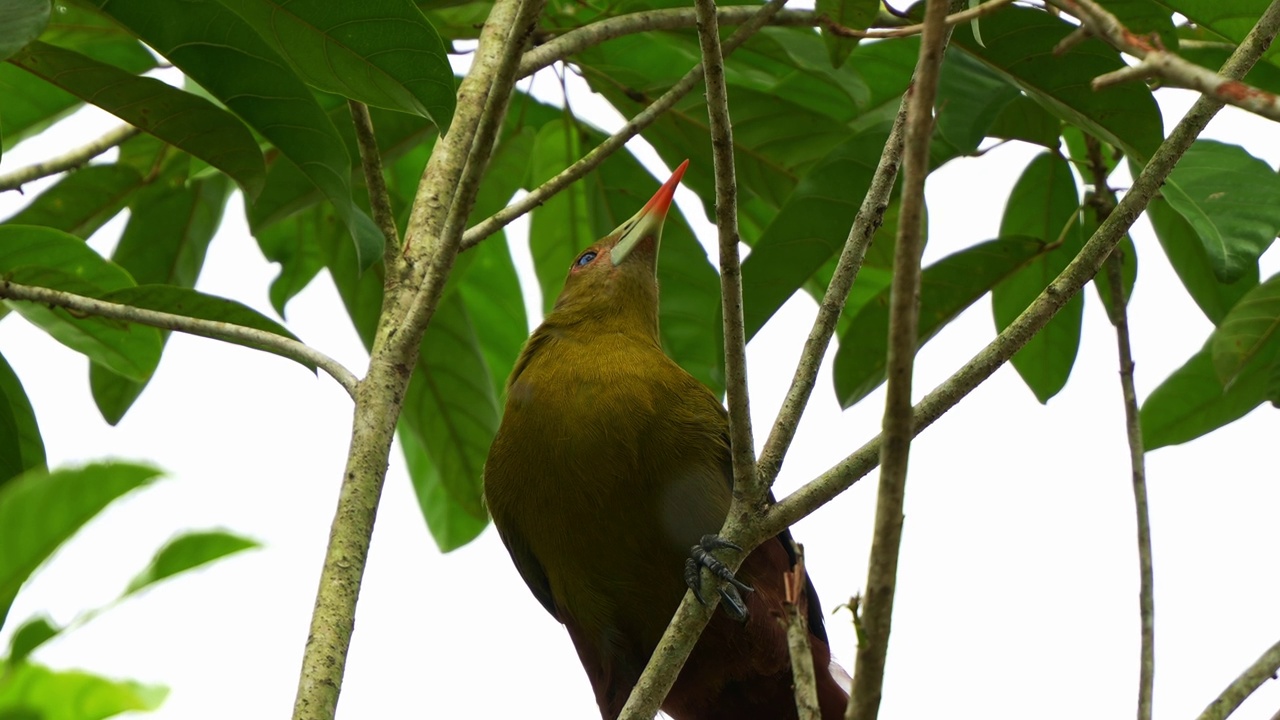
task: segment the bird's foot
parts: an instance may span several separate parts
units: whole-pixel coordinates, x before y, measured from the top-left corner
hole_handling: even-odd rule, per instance
[[[711,554],[715,550],[730,549],[742,552],[742,547],[714,535],[704,535],[697,545],[691,546],[690,557],[686,559],[685,582],[702,604],[707,604],[701,593],[701,569],[705,567],[717,578],[727,583],[719,586],[718,592],[723,600],[726,611],[736,620],[743,621],[747,616],[747,609],[740,593],[754,592],[753,588],[737,579],[726,565]]]

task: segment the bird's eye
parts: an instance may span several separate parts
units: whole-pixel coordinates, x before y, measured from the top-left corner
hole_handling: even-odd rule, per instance
[[[593,251],[588,251],[580,255],[574,263],[576,267],[582,267],[587,265],[593,261],[597,257],[597,253]]]

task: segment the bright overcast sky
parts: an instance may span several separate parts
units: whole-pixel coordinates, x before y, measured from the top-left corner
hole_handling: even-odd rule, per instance
[[[11,313],[0,324],[0,349],[21,377],[38,415],[51,467],[110,457],[154,462],[169,478],[110,507],[60,552],[20,594],[9,616],[11,628],[42,610],[62,622],[114,598],[155,549],[177,530],[221,526],[258,539],[266,545],[133,598],[36,653],[40,663],[169,685],[173,693],[154,717],[168,719],[283,718],[290,712],[314,594],[349,438],[351,406],[339,386],[279,357],[175,333],[153,382],[117,428],[105,425],[90,399],[86,360]],[[1139,645],[1135,524],[1113,332],[1095,292],[1088,288],[1082,342],[1070,383],[1044,407],[1007,366],[920,437],[912,449],[899,587],[882,718],[1124,718],[1135,713]],[[343,717],[599,717],[568,637],[526,590],[492,528],[462,550],[441,556],[425,529],[397,447],[393,457],[372,547],[339,714]],[[1274,450],[1280,422],[1266,405],[1223,431],[1148,456],[1156,583],[1157,671],[1155,710],[1159,718],[1192,718],[1280,635],[1274,529],[1280,497]],[[1199,348],[1212,328],[1181,288],[1144,220],[1133,231],[1141,267],[1130,311],[1140,399]],[[996,235],[1006,196],[1036,148],[1012,142],[976,159],[955,160],[928,180],[930,231],[925,263]],[[874,505],[874,474],[795,528],[826,609],[831,611],[862,588]],[[877,433],[884,389],[842,414],[832,398],[829,360],[778,485],[782,496]],[[748,348],[753,417],[758,438],[767,434],[816,308],[804,294],[790,301]],[[211,248],[198,289],[244,302],[270,315],[267,289],[275,274],[248,233],[238,193]],[[325,273],[288,306],[288,328],[360,373],[367,358]],[[988,301],[984,298],[933,340],[918,356],[916,397],[934,387],[995,335]],[[0,168],[11,170],[97,136],[117,121],[87,110],[6,155]],[[1244,145],[1274,167],[1280,162],[1277,125],[1228,109],[1204,136]],[[855,642],[846,610],[827,617],[837,660],[851,668]],[[1280,683],[1271,683],[1243,706],[1237,718],[1265,719],[1280,709]],[[707,243],[713,237],[695,197],[683,189],[676,199]],[[1161,92],[1167,131],[1190,105],[1190,94]],[[0,217],[8,217],[50,182],[0,196]],[[119,217],[96,235],[90,245],[108,254],[124,224]],[[510,240],[528,275],[526,224],[515,225]],[[669,171],[644,143],[631,146],[659,179]],[[534,90],[555,102],[559,83],[540,77]],[[574,109],[596,108],[573,77]],[[1274,249],[1262,260],[1264,279],[1280,269]],[[610,130],[621,122],[611,113],[594,112],[594,120]]]

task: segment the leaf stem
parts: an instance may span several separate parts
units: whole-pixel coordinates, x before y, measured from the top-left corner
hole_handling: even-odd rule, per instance
[[[0,192],[21,188],[26,183],[85,165],[94,158],[117,146],[141,132],[137,127],[126,124],[109,131],[100,137],[84,145],[44,161],[20,168],[0,176]]]

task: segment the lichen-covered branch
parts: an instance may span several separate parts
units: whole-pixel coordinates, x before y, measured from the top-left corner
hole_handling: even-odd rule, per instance
[[[79,314],[113,319],[220,340],[273,353],[325,371],[354,398],[358,380],[347,368],[332,358],[292,338],[258,329],[225,322],[208,320],[136,307],[42,287],[26,285],[0,279],[0,298],[34,302],[49,306],[66,308]]]
[[[82,146],[73,149],[63,154],[29,166],[23,167],[6,174],[0,175],[0,192],[20,188],[26,183],[85,165],[94,158],[117,146],[141,132],[138,128],[126,124],[109,131],[100,137]]]
[[[348,105],[352,118],[359,151],[362,169],[368,191],[373,219],[384,235],[386,245],[384,260],[390,261],[392,253],[398,251],[400,245],[398,232],[383,171],[381,158],[371,117],[366,104],[350,99]]]
[[[1193,90],[1272,120],[1280,121],[1280,97],[1245,83],[1238,79],[1225,77],[1189,61],[1165,49],[1151,39],[1132,32],[1113,15],[1093,0],[1049,0],[1050,4],[1076,17],[1082,24],[1081,31],[1068,37],[1074,41],[1085,33],[1101,38],[1120,51],[1138,58],[1140,63],[1096,77],[1092,83],[1095,89],[1122,82],[1159,77],[1165,84]]]
[[[1265,652],[1212,702],[1211,702],[1196,720],[1223,720],[1235,711],[1243,701],[1269,679],[1274,679],[1280,671],[1280,642],[1276,642]]]
[[[796,544],[796,564],[785,576],[785,586],[784,617],[779,619],[786,628],[789,654],[792,666],[792,676],[796,701],[798,720],[821,720],[821,712],[817,691],[817,683],[805,607],[804,594],[806,588],[803,546]]]
[[[918,62],[909,94],[904,146],[902,207],[896,239],[890,300],[888,349],[886,365],[887,391],[883,423],[879,486],[862,619],[867,641],[858,646],[852,691],[845,717],[854,720],[875,720],[878,716],[891,628],[901,536],[910,445],[913,438],[911,396],[915,354],[917,350],[921,256],[923,248],[924,188],[929,169],[929,148],[934,126],[933,109],[944,50],[950,33],[945,22],[948,0],[928,0]]]

